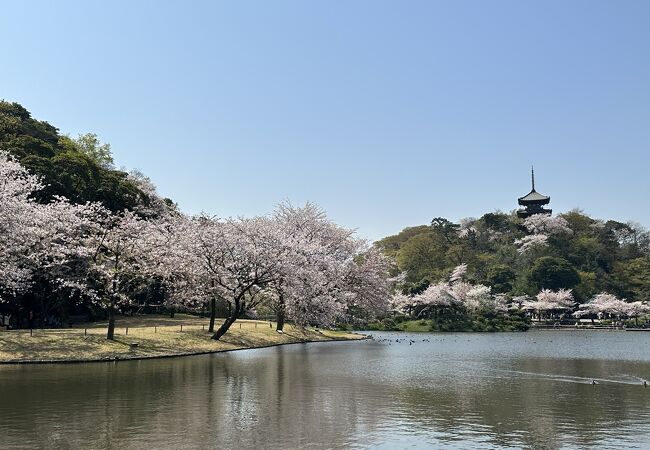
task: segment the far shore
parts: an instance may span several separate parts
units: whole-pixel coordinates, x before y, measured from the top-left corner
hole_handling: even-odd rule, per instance
[[[528,328],[524,329],[489,329],[477,330],[468,328],[436,329],[431,329],[431,325],[430,321],[422,320],[412,320],[400,323],[395,328],[386,328],[379,322],[374,323],[375,327],[370,327],[363,329],[355,329],[352,331],[363,333],[369,333],[378,331],[385,332],[420,333],[479,333],[524,332],[533,330],[548,331],[627,331],[650,332],[650,328],[635,326],[626,326],[588,325],[584,324],[576,327],[575,325],[561,325],[541,324],[534,322],[530,323]]]
[[[238,320],[218,342],[211,339],[212,333],[208,332],[209,319],[178,314],[173,319],[168,316],[153,315],[118,318],[116,325],[115,341],[105,339],[106,323],[93,323],[81,324],[68,328],[0,331],[0,364],[37,364],[99,362],[177,357],[270,347],[298,343],[368,339],[367,336],[357,333],[310,328],[304,329],[285,323],[284,333],[277,333],[274,322],[255,320]]]

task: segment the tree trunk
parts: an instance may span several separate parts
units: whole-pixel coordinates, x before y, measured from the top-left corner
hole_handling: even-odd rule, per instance
[[[118,290],[118,280],[117,276],[119,265],[119,256],[116,256],[114,266],[115,272],[113,275],[111,287],[112,287],[108,314],[109,318],[107,334],[107,340],[114,340],[115,318],[115,314],[116,298]]]
[[[213,340],[218,340],[227,332],[230,327],[237,319],[243,311],[243,305],[241,305],[240,300],[236,298],[235,302],[235,306],[232,310],[232,312],[212,337]]]
[[[283,331],[284,324],[285,322],[285,303],[283,295],[279,295],[279,300],[278,304],[277,315],[276,313],[277,319],[276,330],[279,331]]]
[[[214,296],[212,296],[210,303],[210,321],[208,331],[210,332],[214,332],[214,327],[216,315],[216,300]]]
[[[108,321],[107,340],[114,340],[115,320],[115,297],[111,295],[111,300],[108,311]]]
[[[231,325],[235,322],[237,318],[236,315],[230,315],[218,329],[217,331],[212,337],[213,340],[218,340],[227,332]]]

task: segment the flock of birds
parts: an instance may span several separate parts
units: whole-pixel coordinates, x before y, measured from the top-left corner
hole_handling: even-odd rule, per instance
[[[387,343],[390,345],[393,343],[408,343],[410,346],[419,341],[417,341],[412,339],[400,338],[393,339],[385,338],[378,339],[374,339],[376,342]],[[431,342],[430,339],[422,339],[421,342]]]

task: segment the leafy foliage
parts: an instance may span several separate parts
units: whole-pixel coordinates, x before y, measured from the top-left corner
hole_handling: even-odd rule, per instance
[[[99,202],[112,211],[131,210],[148,201],[146,194],[130,179],[127,173],[113,169],[113,162],[109,145],[101,143],[95,134],[81,135],[75,139],[60,135],[58,129],[46,122],[33,119],[28,111],[19,104],[0,101],[0,151],[5,151],[16,158],[32,174],[38,176],[45,187],[34,194],[39,202],[50,202],[57,196],[65,197],[74,203]]]
[[[555,216],[535,215],[523,221],[513,213],[493,212],[476,219],[467,219],[454,223],[443,218],[435,218],[429,226],[424,225],[406,228],[397,235],[387,237],[377,242],[377,246],[394,259],[399,272],[404,273],[405,281],[401,289],[405,294],[414,295],[425,291],[427,287],[447,278],[453,269],[460,264],[467,264],[466,280],[491,287],[493,292],[514,296],[523,295],[534,296],[542,289],[572,289],[576,302],[583,303],[600,292],[611,292],[632,301],[650,301],[650,233],[638,224],[597,220],[578,210],[574,210]]]

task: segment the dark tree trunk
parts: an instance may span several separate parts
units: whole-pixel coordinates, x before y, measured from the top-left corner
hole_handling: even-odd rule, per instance
[[[283,295],[279,295],[279,299],[277,312],[276,317],[277,315],[277,321],[276,330],[279,331],[283,331],[283,329],[285,321],[285,303]]]
[[[216,315],[216,300],[214,296],[211,298],[210,305],[210,320],[208,332],[214,332],[214,327]]]
[[[231,325],[235,322],[237,318],[236,315],[230,315],[218,329],[214,335],[212,337],[213,340],[218,340],[227,332]]]
[[[108,320],[107,340],[114,340],[115,318],[115,313],[116,299],[118,291],[118,279],[117,275],[119,267],[119,256],[116,256],[114,266],[115,272],[112,279],[110,298],[110,302],[109,307],[108,314],[109,322]]]
[[[111,296],[111,300],[108,311],[108,321],[107,340],[114,340],[115,320],[115,300],[114,296]]]
[[[219,340],[228,330],[233,323],[238,319],[242,312],[243,312],[244,308],[239,299],[236,299],[234,307],[231,313],[228,317],[212,337],[213,340]]]

